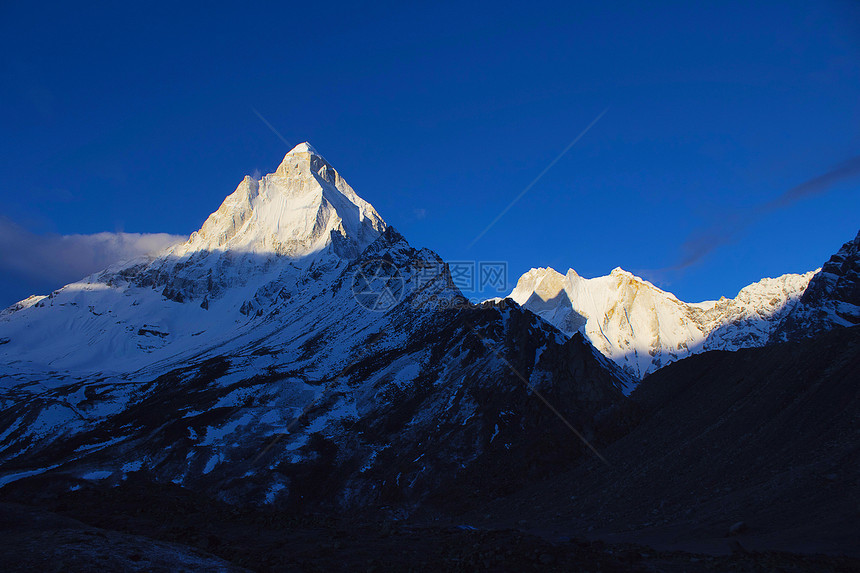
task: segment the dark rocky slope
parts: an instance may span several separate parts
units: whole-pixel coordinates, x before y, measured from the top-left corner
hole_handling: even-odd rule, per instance
[[[834,330],[814,339],[734,352],[715,351],[685,359],[648,377],[631,396],[641,409],[642,421],[633,431],[602,452],[611,464],[587,463],[566,474],[536,483],[517,494],[494,502],[469,516],[473,523],[512,524],[525,520],[521,526],[552,535],[583,534],[609,540],[633,540],[658,546],[723,552],[738,547],[860,554],[860,375],[860,327]]]

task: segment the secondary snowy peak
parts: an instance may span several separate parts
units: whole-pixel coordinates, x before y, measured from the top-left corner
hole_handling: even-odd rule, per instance
[[[528,270],[520,279],[510,298],[537,314],[569,335],[579,331],[588,338],[596,348],[638,379],[669,363],[695,352],[716,349],[734,349],[765,344],[779,319],[789,311],[803,293],[815,272],[763,280],[742,289],[736,298],[690,304],[621,268],[615,268],[609,275],[590,279],[581,277],[571,268],[565,276],[549,267]]]
[[[377,238],[387,225],[371,205],[358,196],[338,172],[307,143],[302,143],[288,152],[275,172],[256,180],[248,175],[237,188],[205,222],[199,231],[192,234],[189,241],[168,251],[168,256],[181,257],[201,251],[230,251],[265,255],[272,254],[297,258],[319,252],[331,245],[337,255],[353,258]]]

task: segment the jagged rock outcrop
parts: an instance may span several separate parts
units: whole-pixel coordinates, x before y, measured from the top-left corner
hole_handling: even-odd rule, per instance
[[[799,339],[818,335],[835,327],[847,327],[860,324],[860,231],[856,237],[842,246],[823,266],[820,272],[813,277],[798,304],[787,313],[773,334],[770,341],[775,342]]]

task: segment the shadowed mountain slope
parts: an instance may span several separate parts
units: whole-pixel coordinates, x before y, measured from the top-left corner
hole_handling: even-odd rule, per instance
[[[542,531],[581,532],[608,540],[633,540],[657,546],[727,552],[734,540],[749,549],[763,548],[810,552],[858,553],[860,502],[860,328],[834,329],[814,339],[734,352],[712,351],[679,361],[646,378],[631,396],[641,410],[642,421],[634,430],[602,452],[612,466],[589,462],[568,473],[534,485],[509,498],[493,503],[486,511],[503,519],[528,519],[531,526]],[[728,537],[729,528],[739,523],[736,536]]]

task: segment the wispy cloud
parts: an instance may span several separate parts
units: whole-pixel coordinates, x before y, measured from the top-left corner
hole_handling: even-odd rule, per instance
[[[161,233],[143,234],[137,233],[111,232],[83,235],[36,234],[5,218],[0,218],[0,282],[15,280],[14,276],[48,282],[61,286],[124,260],[155,253],[186,239],[188,237]]]
[[[718,248],[731,242],[741,235],[744,230],[767,214],[788,207],[800,200],[825,193],[834,185],[840,182],[860,175],[860,155],[844,162],[827,172],[810,179],[786,191],[777,197],[759,206],[733,212],[709,226],[691,233],[681,245],[681,256],[677,263],[656,272],[681,270],[698,262]]]

